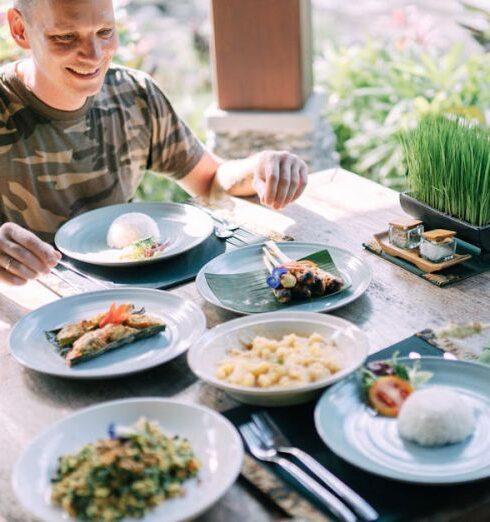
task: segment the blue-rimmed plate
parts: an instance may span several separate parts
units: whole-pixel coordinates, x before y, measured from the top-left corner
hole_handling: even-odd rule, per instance
[[[55,236],[55,243],[59,250],[69,257],[87,263],[106,266],[131,266],[158,262],[180,254],[197,246],[210,236],[214,229],[213,221],[208,215],[199,209],[189,205],[174,203],[148,203],[144,202],[115,205],[90,211],[80,215],[66,222],[58,231]],[[137,212],[146,214],[155,220],[159,228],[162,242],[168,242],[168,246],[157,256],[137,261],[120,259],[121,250],[109,248],[107,244],[107,233],[112,222],[121,215],[130,212]]]
[[[18,321],[12,330],[9,339],[10,352],[19,363],[33,370],[62,377],[84,379],[121,376],[145,370],[169,361],[186,351],[195,340],[199,338],[206,328],[206,319],[200,308],[189,300],[167,292],[149,289],[117,289],[86,293],[68,297],[55,301],[33,311]],[[120,303],[132,303],[138,308],[144,307],[147,312],[160,318],[166,323],[166,330],[152,337],[134,342],[69,368],[66,363],[46,337],[45,332],[58,328],[66,324],[89,318],[108,309],[113,302]]]
[[[277,243],[281,250],[289,257],[293,259],[299,259],[321,250],[327,249],[330,254],[335,265],[341,274],[350,284],[349,288],[335,294],[309,300],[284,307],[283,311],[291,311],[328,312],[339,308],[353,301],[362,295],[368,287],[372,278],[371,269],[367,264],[349,252],[343,249],[318,243],[292,241]],[[235,274],[264,269],[262,248],[263,244],[257,244],[241,248],[222,254],[209,262],[201,269],[196,278],[196,286],[204,299],[215,305],[228,310],[242,314],[247,314],[251,312],[228,306],[222,303],[210,288],[205,276],[206,273],[221,274]]]
[[[459,443],[440,447],[428,448],[402,439],[398,433],[396,419],[373,415],[361,400],[356,375],[351,376],[326,391],[317,404],[315,412],[315,424],[319,435],[331,450],[346,461],[371,473],[400,481],[423,484],[449,484],[462,483],[490,477],[490,396],[489,392],[490,368],[486,366],[467,362],[446,360],[440,357],[424,357],[420,359],[422,370],[430,371],[434,375],[424,387],[435,386],[447,388],[461,395],[474,408],[476,419],[476,429],[472,436]],[[404,363],[412,366],[414,360],[398,359]]]
[[[41,520],[52,522],[66,522],[68,515],[59,508],[50,503],[51,484],[50,479],[55,473],[60,455],[78,452],[85,444],[107,437],[107,429],[110,422],[122,425],[132,425],[141,417],[157,422],[161,430],[168,436],[178,435],[188,439],[202,466],[197,478],[184,482],[185,492],[183,496],[166,500],[150,510],[142,520],[146,522],[177,522],[194,518],[212,505],[226,492],[236,479],[240,471],[243,458],[243,449],[240,437],[231,423],[221,415],[203,406],[156,398],[139,398],[109,402],[84,409],[62,419],[33,441],[20,457],[15,467],[12,478],[13,489],[24,508]],[[128,521],[136,519],[123,518]]]

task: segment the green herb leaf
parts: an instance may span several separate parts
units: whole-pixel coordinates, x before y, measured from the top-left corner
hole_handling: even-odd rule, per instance
[[[393,366],[393,367],[395,375],[407,381],[410,381],[409,372],[406,366],[401,364],[397,364]]]

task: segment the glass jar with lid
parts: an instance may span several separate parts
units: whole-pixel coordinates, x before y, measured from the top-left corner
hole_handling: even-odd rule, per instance
[[[422,221],[410,219],[397,219],[399,220],[394,220],[389,223],[389,240],[392,245],[405,249],[413,249],[419,246],[424,228]]]
[[[442,229],[436,229],[423,233],[420,245],[420,255],[425,259],[434,263],[440,263],[453,259],[456,251],[456,232]]]

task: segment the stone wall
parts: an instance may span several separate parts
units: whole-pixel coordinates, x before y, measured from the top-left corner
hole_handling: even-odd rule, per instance
[[[241,158],[265,149],[286,150],[296,154],[306,161],[311,171],[317,171],[338,165],[339,159],[338,154],[335,150],[336,138],[330,126],[322,113],[325,106],[325,96],[322,90],[316,89],[302,109],[297,111],[223,111],[212,105],[206,112],[207,138],[207,146],[218,155],[227,159]]]

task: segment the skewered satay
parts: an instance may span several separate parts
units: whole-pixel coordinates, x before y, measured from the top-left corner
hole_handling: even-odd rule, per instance
[[[316,297],[330,294],[336,292],[342,288],[343,284],[343,280],[318,267],[314,262],[308,260],[298,261],[293,260],[284,254],[273,241],[267,241],[263,249],[264,253],[263,260],[265,265],[270,273],[270,275],[267,279],[267,284],[272,290],[277,300],[281,303],[287,303],[294,300],[304,300],[312,297]]]

